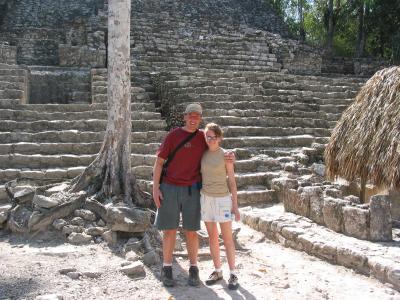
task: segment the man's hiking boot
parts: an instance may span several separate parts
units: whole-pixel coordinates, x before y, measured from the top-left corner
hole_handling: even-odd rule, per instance
[[[231,290],[235,290],[237,289],[239,285],[237,276],[233,274],[231,274],[229,279],[228,282],[228,288]]]
[[[205,282],[207,286],[208,285],[212,285],[216,283],[218,281],[222,279],[223,279],[222,271],[218,272],[217,271],[213,271]]]
[[[191,266],[189,269],[189,273],[188,284],[191,286],[198,286],[200,285],[199,270],[197,266]]]
[[[161,270],[161,280],[164,286],[169,287],[173,287],[175,284],[172,273],[172,266],[163,266]]]

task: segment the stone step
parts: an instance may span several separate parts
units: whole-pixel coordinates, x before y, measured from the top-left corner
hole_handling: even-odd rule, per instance
[[[80,112],[47,112],[32,110],[24,110],[0,109],[0,120],[28,121],[40,121],[49,120],[47,121],[64,120],[70,121],[77,120],[101,120],[107,119],[107,110],[95,110]],[[132,120],[152,120],[161,119],[160,113],[156,112],[136,111],[132,111]]]
[[[266,238],[270,239],[284,246],[295,249],[329,262],[333,264],[343,266],[351,269],[358,273],[363,274],[376,279],[397,290],[400,290],[400,279],[398,275],[400,272],[400,259],[399,252],[394,249],[398,243],[398,238],[394,238],[394,242],[388,243],[367,241],[351,237],[336,232],[324,226],[319,225],[307,218],[289,212],[285,212],[282,204],[267,206],[257,208],[248,206],[241,209],[240,210],[243,223],[264,234]],[[354,224],[358,220],[353,220]]]
[[[243,148],[247,147],[251,148],[254,147],[258,148],[267,147],[309,147],[315,140],[314,136],[308,135],[299,135],[295,136],[271,137],[270,136],[238,137],[233,137],[225,138],[222,142],[222,146],[227,149],[238,148]]]
[[[18,99],[1,99],[0,97],[0,108],[13,108],[18,106],[20,102],[20,100]]]
[[[5,144],[25,142],[26,143],[82,143],[103,142],[105,131],[99,131],[93,132],[91,131],[63,130],[57,131],[46,131],[33,133],[29,132],[0,132],[0,141]],[[161,131],[155,131],[133,132],[131,134],[131,139],[132,143],[158,143],[163,140],[167,133],[167,132],[163,130]]]
[[[264,186],[247,186],[242,190],[238,189],[238,202],[240,206],[249,205],[257,205],[277,203],[278,202],[276,192],[271,190]],[[150,193],[152,192],[152,181],[149,180],[139,179],[138,184],[141,189]]]
[[[282,117],[284,116],[291,117],[314,118],[319,119],[326,118],[326,112],[330,112],[331,110],[336,113],[341,111],[337,108],[333,108],[327,107],[325,111],[320,111],[318,105],[295,105],[297,104],[283,105],[280,103],[274,103],[270,105],[265,105],[268,109],[247,109],[243,110],[235,109],[225,109],[203,110],[203,117],[209,118],[215,116],[230,116],[242,118],[257,117]],[[276,104],[280,105],[276,108]]]
[[[222,126],[245,126],[268,127],[301,127],[308,128],[312,127],[321,128],[329,128],[329,122],[323,119],[306,118],[286,117],[251,117],[243,118],[231,116],[216,116],[212,117],[204,117],[203,119],[204,123],[214,122]]]
[[[32,143],[20,142],[18,143],[0,144],[0,155],[21,154],[35,154],[46,155],[69,154],[77,155],[88,154],[94,154],[98,153],[101,148],[102,142],[98,142],[86,143],[83,142],[79,143]],[[155,154],[161,143],[151,143],[147,144],[143,143],[131,143],[131,152],[137,154]]]
[[[291,90],[302,91],[327,92],[348,92],[346,91],[355,92],[359,90],[354,86],[349,86],[331,85],[320,83],[322,84],[317,84],[297,82],[291,83],[283,81],[262,81],[261,86],[265,89]]]
[[[243,102],[249,102],[250,105],[256,105],[261,108],[265,108],[269,102],[296,103],[315,104],[351,104],[353,100],[352,98],[344,97],[340,100],[336,98],[321,98],[314,95],[298,94],[285,94],[275,93],[271,95],[243,94],[209,94],[205,93],[201,94],[197,93],[190,93],[188,94],[174,94],[173,99],[176,103],[199,102],[203,103],[214,102],[213,106],[218,106],[220,102],[224,103],[227,102],[231,102],[233,106],[237,105],[236,102],[243,107]],[[263,104],[259,103],[253,103],[256,102],[263,102]],[[251,106],[250,106],[247,108],[256,108]]]
[[[37,111],[42,112],[49,112],[47,113],[56,112],[83,112],[97,110],[102,110],[107,111],[107,103],[92,104],[76,103],[78,104],[71,103],[73,104],[36,104],[16,105],[13,109]],[[145,111],[152,112],[156,111],[155,106],[154,108],[154,103],[144,102],[131,102],[131,111]],[[0,104],[1,102],[4,100],[0,100]]]
[[[106,128],[107,120],[91,120],[69,121],[58,120],[52,121],[45,121],[22,122],[18,122],[9,120],[5,120],[0,123],[0,132],[30,132],[66,130],[93,131],[104,131]],[[167,127],[165,121],[157,119],[158,120],[148,120],[145,122],[142,120],[136,120],[132,121],[132,131],[142,131],[163,130]]]
[[[293,90],[279,89],[281,90],[275,89],[263,89],[263,91],[262,91],[264,95],[278,95],[282,94],[291,95],[298,95],[310,97],[315,97],[323,99],[340,98],[350,98],[355,97],[356,93],[355,91],[335,92],[319,92],[309,91]]]
[[[328,101],[318,101],[321,100],[316,98],[310,99],[303,99],[294,97],[282,96],[254,96],[250,101],[217,101],[217,99],[214,101],[199,101],[203,108],[203,114],[219,109],[223,109],[228,111],[235,110],[244,111],[250,109],[257,110],[279,108],[301,110],[318,110],[324,105],[342,105],[346,106],[350,105],[353,99],[346,100],[336,99],[334,100],[338,102]]]
[[[88,166],[95,158],[98,154],[86,155],[61,154],[57,155],[48,155],[34,154],[30,155],[22,154],[12,154],[8,155],[0,155],[0,164],[3,169],[15,169],[13,168],[21,169],[34,169],[63,168],[83,166]],[[155,155],[143,154],[131,154],[131,160],[132,166],[140,166],[147,165],[151,167],[154,165]]]
[[[299,82],[311,84],[324,84],[334,86],[359,86],[365,84],[367,78],[359,77],[348,77],[344,76],[336,77],[305,75],[298,75],[276,72],[260,72],[253,69],[253,72],[247,71],[235,72],[228,70],[223,70],[211,68],[207,69],[199,67],[193,67],[184,69],[174,68],[169,68],[168,71],[172,74],[177,71],[180,79],[191,80],[197,79],[215,80],[222,77],[226,78],[243,77],[247,78],[247,83],[259,83],[263,81],[285,81],[294,83]]]
[[[275,191],[266,189],[264,190],[252,190],[238,191],[238,203],[240,206],[249,205],[255,205],[268,204],[277,203],[278,201],[277,196]]]
[[[18,68],[12,68],[6,69],[4,68],[0,68],[0,76],[16,76],[21,77],[25,76],[26,72],[26,70]]]
[[[247,136],[269,136],[306,135],[312,135],[320,137],[325,137],[330,136],[332,130],[325,128],[311,128],[289,127],[290,128],[282,127],[267,127],[245,126],[225,126],[227,127],[222,127],[224,136],[226,138],[230,137]]]

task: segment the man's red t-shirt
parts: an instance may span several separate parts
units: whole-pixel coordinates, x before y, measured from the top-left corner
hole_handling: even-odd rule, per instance
[[[163,182],[166,183],[181,186],[190,186],[195,183],[201,181],[201,176],[200,172],[201,164],[201,159],[207,147],[205,140],[203,131],[198,130],[197,134],[177,151],[173,159],[169,165],[166,174],[163,178]],[[186,131],[181,128],[176,128],[168,134],[157,152],[157,156],[167,160],[169,154],[186,138],[192,133]]]

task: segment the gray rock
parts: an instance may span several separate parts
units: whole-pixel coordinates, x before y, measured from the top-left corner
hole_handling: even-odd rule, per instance
[[[65,225],[62,229],[62,233],[66,235],[68,235],[75,232],[76,233],[82,233],[84,230],[84,228],[80,226],[69,225]]]
[[[137,262],[133,262],[130,264],[121,268],[120,269],[121,272],[129,276],[136,277],[144,277],[146,274],[143,263],[139,261],[135,261]]]
[[[347,206],[343,208],[344,232],[346,234],[358,238],[367,240],[369,237],[369,211],[358,207]]]
[[[85,220],[83,218],[79,217],[76,217],[74,218],[69,222],[73,225],[80,226],[84,226],[85,224]]]
[[[35,297],[35,300],[62,300],[65,298],[60,294],[46,294],[48,295],[43,295]]]
[[[133,251],[128,251],[130,252],[125,253],[125,258],[126,260],[132,262],[137,261],[141,258],[140,257],[137,253]]]
[[[367,256],[363,252],[356,249],[354,249],[338,247],[337,252],[337,263],[346,267],[354,269],[361,273],[366,275],[369,274],[369,269],[367,261]]]
[[[39,195],[35,194],[35,195],[33,198],[33,204],[39,207],[46,208],[51,208],[56,206],[60,203],[55,199],[52,199],[52,198],[41,195]]]
[[[324,224],[323,211],[323,203],[324,205],[323,196],[323,192],[321,188],[316,186],[312,186],[314,187],[304,187],[303,190],[302,197],[307,197],[309,198],[310,208],[309,215],[310,219],[319,224]]]
[[[114,231],[133,232],[143,232],[151,226],[150,217],[151,219],[151,214],[149,211],[137,208],[133,208],[125,207],[120,206],[120,207],[111,206],[107,208],[107,219],[109,228]]]
[[[8,218],[8,211],[6,212],[5,210],[4,212],[0,212],[0,224],[4,223]]]
[[[325,172],[326,168],[324,164],[313,163],[311,166],[311,171],[315,174],[319,176],[323,177],[325,176]]]
[[[12,206],[11,204],[7,204],[5,205],[1,205],[0,208],[0,213],[7,213],[11,210]]]
[[[72,232],[68,237],[68,242],[69,242],[76,245],[87,244],[91,242],[93,237],[84,233],[80,233]]]
[[[104,233],[105,229],[106,228],[98,227],[90,227],[92,228],[87,228],[85,231],[86,234],[93,236],[100,236]]]
[[[84,271],[86,272],[82,272],[82,275],[86,277],[95,279],[101,277],[103,273],[99,271]]]
[[[343,208],[348,202],[340,199],[330,198],[325,198],[323,204],[323,209],[322,207],[324,222],[328,228],[337,232],[341,232],[344,231]]]
[[[370,198],[370,239],[373,241],[392,241],[392,227],[391,208],[391,204],[389,196],[385,195],[375,195]]]
[[[293,179],[285,177],[278,177],[280,178],[276,178],[272,179],[271,184],[271,189],[272,189],[278,192],[282,192],[285,189],[297,189],[298,187],[298,181],[295,179]]]
[[[143,259],[144,264],[147,266],[150,266],[161,263],[160,262],[160,256],[153,250],[144,254]]]
[[[46,196],[49,196],[56,193],[63,191],[67,188],[69,187],[69,185],[65,183],[58,185],[46,190],[45,193]]]
[[[87,221],[96,221],[96,216],[92,211],[84,209],[78,209],[80,210],[75,210],[74,215],[77,217],[79,217]]]
[[[68,224],[64,219],[57,219],[53,221],[52,225],[55,229],[59,230],[63,230],[61,229]]]
[[[339,190],[335,188],[328,188],[326,189],[325,190],[325,194],[327,197],[338,198],[342,198],[342,192]]]
[[[400,288],[400,266],[399,264],[395,264],[390,266],[387,271],[387,277],[388,281],[392,284],[398,289]]]
[[[124,253],[131,251],[137,252],[140,251],[140,250],[142,246],[142,242],[137,238],[130,238],[125,244],[123,249]]]
[[[349,196],[344,197],[344,200],[348,201],[355,204],[361,204],[360,198],[356,196],[352,195],[347,195]]]
[[[35,194],[35,189],[33,188],[25,188],[21,190],[14,193],[14,197],[17,203],[21,203],[32,202],[33,198]]]
[[[115,246],[117,243],[117,233],[111,230],[108,230],[102,234],[102,238],[106,241],[109,246]]]
[[[69,272],[65,274],[67,275],[65,276],[67,276],[72,279],[75,280],[79,279],[82,275],[80,272]]]
[[[106,224],[101,218],[97,223],[98,226],[101,227],[105,227],[106,225]]]
[[[68,273],[72,272],[76,272],[78,270],[75,268],[62,268],[64,269],[60,269],[59,272],[60,274],[65,275]]]

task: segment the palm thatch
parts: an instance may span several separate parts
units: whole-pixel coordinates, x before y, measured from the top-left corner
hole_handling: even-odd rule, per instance
[[[333,131],[330,141],[325,150],[325,159],[327,176],[330,180],[340,177],[350,181],[360,178],[365,182],[367,180],[376,186],[400,189],[400,67],[391,67],[377,72],[362,88],[356,97],[354,102],[343,114]]]

